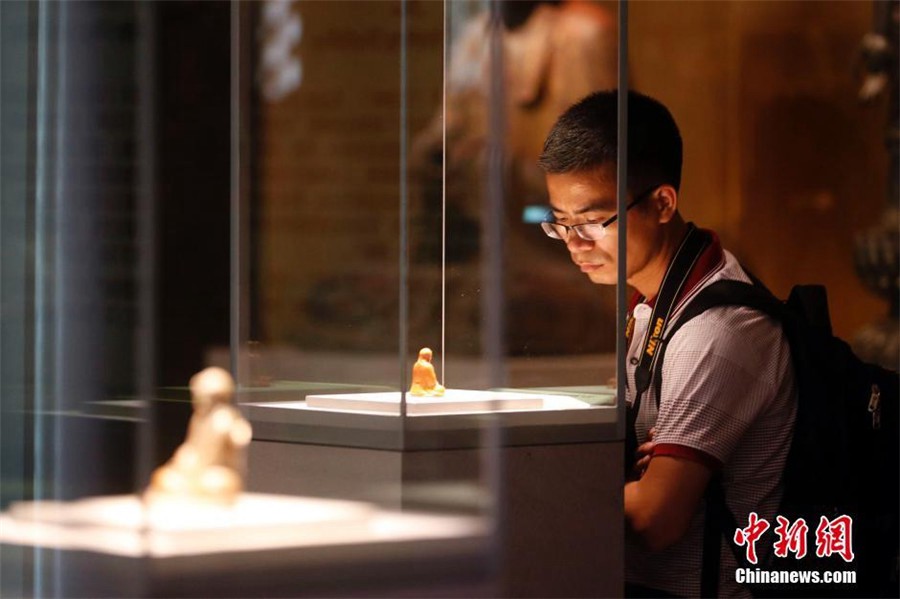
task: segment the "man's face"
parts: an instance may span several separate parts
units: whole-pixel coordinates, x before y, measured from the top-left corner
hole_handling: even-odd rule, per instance
[[[558,223],[570,226],[585,223],[601,223],[616,214],[616,164],[610,163],[592,170],[567,173],[547,173],[546,179],[553,216]],[[617,281],[618,241],[619,220],[607,228],[605,236],[598,240],[584,240],[570,229],[565,243],[573,262],[596,284],[615,285]],[[644,200],[628,212],[627,260],[626,280],[631,282],[635,274],[639,274],[650,262],[660,241],[658,233],[659,223],[650,201]]]

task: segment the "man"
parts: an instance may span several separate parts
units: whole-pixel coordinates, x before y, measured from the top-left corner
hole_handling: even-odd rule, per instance
[[[709,310],[685,324],[667,343],[659,391],[637,373],[681,312],[701,288],[719,279],[750,280],[732,254],[723,250],[715,234],[685,222],[679,211],[682,152],[681,136],[669,111],[656,100],[631,92],[629,96],[628,195],[626,282],[637,291],[629,317],[630,341],[627,366],[626,395],[639,445],[635,477],[624,486],[624,505],[626,521],[626,593],[635,596],[700,596],[705,494],[714,475],[721,478],[726,503],[740,525],[746,526],[750,512],[774,522],[781,493],[781,476],[789,448],[796,409],[796,395],[789,348],[778,323],[746,307],[722,307]],[[575,264],[596,284],[613,285],[617,282],[618,238],[616,203],[617,132],[617,91],[594,93],[567,110],[557,121],[545,143],[540,163],[545,173],[553,215],[542,225],[548,236],[563,240]],[[717,588],[720,596],[750,595],[735,582],[731,539],[722,537]],[[655,314],[657,298],[671,305],[671,312]],[[763,555],[772,543],[761,543],[755,550]]]

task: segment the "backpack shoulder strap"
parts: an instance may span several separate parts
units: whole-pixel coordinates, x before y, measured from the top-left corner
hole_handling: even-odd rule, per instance
[[[670,327],[662,340],[653,375],[657,406],[661,398],[662,370],[666,349],[670,340],[680,328],[699,315],[714,307],[727,306],[746,306],[757,310],[782,323],[786,322],[788,313],[783,303],[759,282],[753,284],[734,280],[719,280],[704,288],[687,304],[678,318]]]
[[[678,329],[692,319],[711,308],[728,305],[749,307],[764,313],[779,321],[783,320],[786,314],[782,302],[775,297],[768,289],[757,284],[752,284],[734,280],[722,280],[713,283],[700,291],[697,295],[686,307],[678,319],[672,326],[666,337],[671,338]]]

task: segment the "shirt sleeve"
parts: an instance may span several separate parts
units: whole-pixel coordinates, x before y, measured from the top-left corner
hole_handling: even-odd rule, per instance
[[[746,308],[714,308],[684,325],[672,338],[666,351],[662,375],[662,397],[657,418],[654,456],[670,455],[698,461],[714,469],[726,463],[747,431],[774,400],[786,367],[791,364],[788,360],[789,350],[779,326],[766,316]]]

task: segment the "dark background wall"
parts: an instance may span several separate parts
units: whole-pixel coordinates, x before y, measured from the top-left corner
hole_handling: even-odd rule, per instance
[[[665,102],[679,122],[686,147],[681,207],[688,217],[720,231],[724,244],[783,298],[793,284],[817,282],[827,285],[835,333],[848,339],[864,324],[886,314],[887,303],[868,292],[853,270],[853,235],[879,222],[886,203],[888,157],[884,147],[887,97],[865,107],[856,97],[860,84],[859,41],[872,27],[874,3],[850,1],[782,2],[646,2],[635,3],[630,12],[631,64],[634,87]]]
[[[157,164],[156,188],[158,211],[158,381],[161,386],[185,386],[191,375],[203,368],[205,351],[211,346],[227,346],[229,338],[230,126],[230,2],[182,2],[154,2],[156,14]]]

